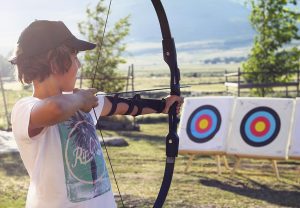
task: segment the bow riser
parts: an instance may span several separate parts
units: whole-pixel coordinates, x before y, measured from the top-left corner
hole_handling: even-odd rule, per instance
[[[175,164],[175,160],[178,154],[179,138],[177,134],[177,126],[179,121],[176,109],[178,104],[176,101],[170,108],[168,113],[169,117],[169,132],[166,138],[166,162],[164,175],[160,190],[156,200],[154,204],[154,208],[161,208],[163,205],[167,196],[171,183]],[[167,17],[162,4],[160,0],[151,0],[157,14],[158,19],[160,24],[161,31],[163,39],[162,41],[164,61],[167,63],[170,69],[170,86],[171,90],[170,94],[180,96],[180,73],[179,69],[177,65],[177,57],[175,44],[174,40],[171,35],[170,29]]]
[[[163,49],[163,54],[164,60],[168,65],[170,69],[171,77],[170,81],[171,91],[170,95],[180,95],[180,83],[179,85],[180,79],[180,74],[177,63],[177,55],[176,51],[175,42],[173,38],[168,38],[170,39],[163,39],[162,43]]]

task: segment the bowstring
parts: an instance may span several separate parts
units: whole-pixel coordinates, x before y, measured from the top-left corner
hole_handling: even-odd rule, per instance
[[[106,28],[110,11],[112,0],[110,0],[108,9],[105,22],[101,40],[100,43],[98,55],[96,64],[96,68],[95,68],[92,81],[92,89],[94,86],[95,81],[97,70],[98,72],[98,68],[102,51],[102,47],[103,45]],[[100,127],[100,123],[98,119],[96,126],[96,127],[99,131],[102,139],[106,154],[111,168],[115,183],[117,187],[118,193],[120,197],[123,208],[125,208],[124,203],[119,187],[116,177],[111,161],[106,144],[103,136],[102,131]],[[97,121],[97,117],[96,112],[94,107],[93,110],[96,119]]]

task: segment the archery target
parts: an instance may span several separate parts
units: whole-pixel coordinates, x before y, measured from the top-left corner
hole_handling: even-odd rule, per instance
[[[205,105],[196,109],[189,117],[186,129],[188,135],[190,139],[197,143],[203,143],[208,141],[213,138],[220,128],[221,122],[221,116],[218,110],[218,109],[211,105]]]
[[[298,159],[300,159],[300,127],[299,129],[300,123],[300,98],[296,98],[295,105],[295,110],[293,118],[293,125],[291,135],[291,142],[289,150],[289,158]]]
[[[264,158],[286,158],[287,154],[289,139],[289,134],[291,126],[291,119],[293,108],[293,99],[275,98],[236,98],[236,105],[234,111],[233,120],[229,136],[227,147],[227,153],[244,156],[250,156]]]
[[[258,107],[249,111],[243,118],[240,126],[240,130],[241,136],[246,143],[251,146],[258,147],[264,146],[270,144],[277,136],[279,132],[280,126],[280,119],[277,113],[272,109],[268,107]]]
[[[184,151],[215,152],[225,152],[226,148],[225,145],[228,132],[230,118],[234,101],[234,97],[202,97],[200,98],[189,98],[185,99],[184,105],[178,132],[180,140],[179,145],[179,151]]]

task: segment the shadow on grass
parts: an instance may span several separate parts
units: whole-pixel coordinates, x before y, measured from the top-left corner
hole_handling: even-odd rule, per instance
[[[132,195],[122,195],[123,203],[124,201],[124,205],[123,207],[120,197],[121,196],[115,195],[115,198],[118,205],[118,207],[136,208],[147,207],[153,207],[153,206],[155,202],[156,198],[150,197],[152,198],[143,198],[138,196]],[[167,198],[165,201],[164,206],[165,207],[166,206],[174,208],[211,208],[207,206],[205,206],[193,205],[184,201],[179,199],[176,201],[171,200]]]
[[[8,176],[23,176],[28,175],[26,170],[24,166],[19,153],[17,152],[13,152],[15,153],[10,153],[0,154],[0,172],[2,172],[6,174]]]
[[[163,136],[153,136],[145,134],[140,133],[136,133],[125,131],[119,131],[118,133],[119,135],[127,137],[130,140],[138,141],[143,140],[148,142],[152,144],[164,144],[165,142],[165,135]]]
[[[275,190],[266,185],[257,182],[247,178],[247,181],[228,181],[228,183],[214,179],[204,178],[206,179],[200,179],[200,183],[205,186],[214,187],[226,191],[251,198],[265,201],[269,203],[287,207],[299,207],[300,201],[300,190]]]

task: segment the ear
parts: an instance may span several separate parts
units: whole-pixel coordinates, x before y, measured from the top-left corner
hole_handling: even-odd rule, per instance
[[[57,64],[52,60],[51,62],[50,60],[50,65],[52,75],[53,74],[58,74],[58,70],[59,72]]]

